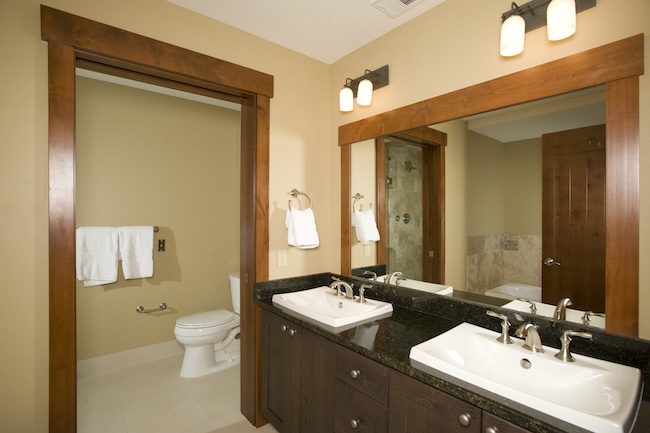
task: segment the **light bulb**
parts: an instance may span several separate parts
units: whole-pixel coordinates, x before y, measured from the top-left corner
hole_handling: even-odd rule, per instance
[[[340,111],[345,112],[349,112],[353,110],[353,92],[351,88],[344,86],[340,92],[339,99],[339,103]]]
[[[511,57],[519,54],[524,50],[525,28],[525,21],[520,15],[512,15],[504,21],[501,28],[500,47],[500,54],[505,57]]]
[[[547,29],[548,39],[552,41],[556,41],[564,39],[574,34],[576,30],[576,5],[574,0],[552,0],[547,9]]]
[[[358,86],[357,97],[357,103],[362,106],[367,106],[371,105],[372,100],[373,86],[372,81],[365,79],[360,82]]]

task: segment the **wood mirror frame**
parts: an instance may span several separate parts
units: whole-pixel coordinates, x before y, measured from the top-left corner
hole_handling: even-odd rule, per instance
[[[241,305],[241,412],[256,426],[266,423],[260,412],[259,354],[260,348],[260,313],[254,302],[253,286],[255,282],[268,280],[268,225],[269,131],[270,99],[273,95],[273,77],[266,74],[47,7],[41,5],[41,36],[48,44],[49,128],[48,142],[49,158],[49,431],[55,433],[77,433],[76,320],[75,223],[75,70],[76,66],[241,103],[241,190],[240,271],[242,276]]]
[[[426,126],[586,88],[605,84],[606,96],[607,151],[606,156],[607,183],[606,190],[606,329],[610,332],[631,336],[638,336],[639,280],[639,77],[644,73],[644,36],[641,34],[463,89],[439,96],[339,127],[339,143],[341,150],[341,273],[351,274],[350,247],[350,146],[353,143],[419,127]]]

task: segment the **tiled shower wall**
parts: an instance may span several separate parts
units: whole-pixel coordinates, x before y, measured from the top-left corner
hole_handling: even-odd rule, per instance
[[[469,292],[482,294],[487,290],[505,283],[517,283],[541,286],[541,252],[542,240],[541,235],[529,235],[495,234],[468,237],[467,283]]]
[[[421,279],[422,273],[422,149],[411,146],[387,147],[387,162],[386,166],[387,184],[387,196],[388,261],[387,272],[400,271],[408,278]],[[404,218],[405,214],[409,214],[410,220]]]

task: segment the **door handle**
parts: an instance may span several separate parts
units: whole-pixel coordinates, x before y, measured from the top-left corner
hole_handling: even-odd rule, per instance
[[[543,264],[546,266],[551,266],[555,265],[557,266],[561,266],[561,263],[557,261],[556,261],[552,258],[548,257],[543,260]]]

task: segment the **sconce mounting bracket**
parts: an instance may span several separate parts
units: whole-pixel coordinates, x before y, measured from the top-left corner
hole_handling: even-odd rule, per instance
[[[366,79],[370,80],[373,84],[373,91],[385,86],[389,85],[389,67],[390,66],[386,65],[373,71],[367,70],[365,71],[364,75],[355,79],[347,79],[346,86],[350,88],[353,92],[354,97],[356,98],[359,84],[362,80]]]
[[[520,6],[513,2],[511,10],[508,11],[502,14],[502,22],[513,15],[518,15],[525,19],[525,32],[527,32],[546,26],[546,10],[551,0],[533,0]],[[578,13],[596,6],[597,0],[575,0],[576,4],[576,13]]]

